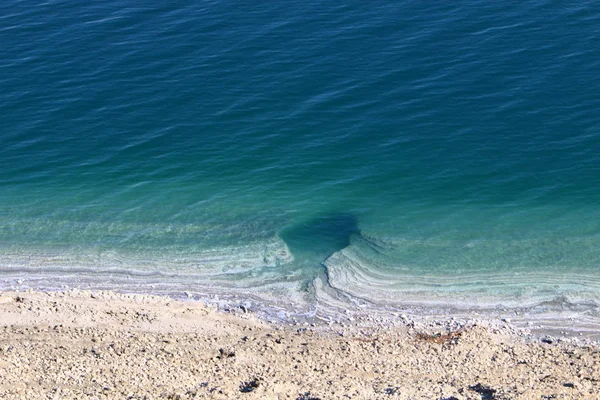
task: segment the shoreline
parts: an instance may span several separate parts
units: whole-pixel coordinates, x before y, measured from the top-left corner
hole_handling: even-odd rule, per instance
[[[423,325],[465,322],[476,320],[494,324],[509,325],[537,337],[548,336],[596,341],[600,341],[600,317],[596,301],[581,301],[565,296],[559,296],[552,299],[526,303],[519,307],[502,304],[455,303],[449,302],[441,304],[433,295],[429,303],[412,298],[402,302],[392,299],[388,301],[374,301],[367,297],[359,297],[342,289],[330,286],[320,276],[309,283],[307,291],[300,289],[300,282],[295,282],[289,286],[281,282],[261,287],[246,288],[231,286],[189,284],[189,291],[182,290],[182,284],[160,286],[154,282],[144,285],[140,282],[126,284],[127,280],[111,281],[98,284],[90,280],[76,284],[70,278],[58,282],[50,288],[40,285],[41,279],[29,280],[14,279],[11,284],[7,279],[0,286],[0,292],[11,291],[59,292],[70,291],[111,291],[124,294],[163,296],[182,301],[197,301],[217,307],[221,311],[231,312],[240,309],[248,309],[268,322],[296,326],[304,324],[322,324],[353,325],[361,323],[365,326],[401,326],[411,322]]]
[[[0,396],[4,398],[189,398],[220,398],[327,399],[331,398],[470,399],[596,398],[600,386],[600,344],[586,339],[539,337],[505,322],[488,319],[418,321],[409,316],[398,316],[392,325],[361,317],[341,324],[325,322],[269,323],[249,309],[239,307],[228,312],[198,301],[183,301],[161,296],[73,290],[66,292],[0,291],[0,375],[3,379]]]

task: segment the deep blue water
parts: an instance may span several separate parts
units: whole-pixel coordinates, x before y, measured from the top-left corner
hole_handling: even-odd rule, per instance
[[[540,304],[560,300],[597,310],[600,299],[600,10],[594,2],[567,4],[537,0],[520,4],[481,1],[429,2],[212,1],[141,2],[136,0],[71,2],[6,0],[0,6],[0,276],[4,286],[57,287],[99,287],[163,291],[204,290],[209,287],[260,293],[282,299],[314,298],[315,278],[335,291],[359,298],[397,304],[433,303],[474,306]]]

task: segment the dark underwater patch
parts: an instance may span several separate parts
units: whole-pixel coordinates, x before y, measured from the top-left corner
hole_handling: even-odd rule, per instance
[[[286,242],[292,253],[311,253],[321,261],[325,259],[335,252],[347,247],[350,243],[352,235],[359,234],[358,223],[358,219],[354,214],[348,213],[329,213],[291,225],[280,232],[280,237]]]

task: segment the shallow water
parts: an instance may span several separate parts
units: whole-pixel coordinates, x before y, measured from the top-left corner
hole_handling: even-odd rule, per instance
[[[386,305],[492,310],[521,307],[552,313],[572,304],[577,318],[597,318],[600,306],[600,116],[600,53],[596,52],[600,11],[589,1],[568,7],[540,0],[514,6],[473,1],[432,5],[420,2],[323,4],[319,2],[173,2],[141,5],[134,1],[73,3],[61,1],[35,3],[9,0],[0,5],[0,110],[0,278],[3,285],[40,288],[93,287],[172,293],[195,290],[263,297],[270,302],[311,305],[342,299]]]

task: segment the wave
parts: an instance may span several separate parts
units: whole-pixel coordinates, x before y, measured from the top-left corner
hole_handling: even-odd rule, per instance
[[[424,316],[431,315],[496,314],[517,313],[544,325],[563,326],[573,320],[586,326],[600,325],[600,274],[588,266],[561,268],[555,265],[544,268],[525,268],[526,260],[520,266],[496,268],[498,253],[489,252],[491,248],[502,248],[498,242],[458,244],[454,241],[421,240],[379,236],[352,228],[339,233],[335,240],[323,244],[310,256],[326,254],[324,260],[305,260],[311,224],[306,223],[284,232],[289,244],[277,234],[267,237],[254,238],[248,244],[189,249],[182,246],[119,250],[96,247],[79,247],[74,249],[4,248],[0,257],[0,289],[27,289],[61,290],[72,288],[150,293],[181,297],[185,292],[195,298],[216,301],[249,299],[269,315],[323,316],[335,319],[350,312],[363,311],[386,318],[397,310]],[[461,254],[441,257],[437,268],[430,267],[436,256],[453,250]],[[408,255],[419,254],[418,262],[427,261],[422,267],[410,262]],[[534,248],[541,243],[521,243],[521,248]],[[457,268],[462,259],[477,265]],[[507,248],[519,247],[517,242],[503,244]],[[478,265],[487,255],[490,259],[486,265]],[[342,242],[345,246],[327,254]],[[427,258],[420,253],[430,252]],[[332,224],[336,227],[349,225]]]
[[[457,241],[407,239],[396,237],[380,237],[362,232],[354,237],[351,244],[328,257],[323,264],[326,270],[324,281],[314,280],[315,301],[339,315],[366,313],[371,316],[391,323],[399,312],[428,320],[440,318],[487,318],[509,320],[516,326],[540,332],[562,335],[567,331],[596,338],[600,320],[600,276],[593,262],[595,246],[590,246],[591,239],[553,241],[549,244],[544,240],[484,241],[474,244],[469,243],[457,245]],[[531,252],[552,252],[547,246],[554,246],[553,251],[561,252],[569,249],[576,255],[561,258],[562,264],[540,265],[542,258],[531,257]],[[469,250],[480,247],[470,258],[456,249],[465,247]],[[408,255],[415,256],[418,262],[425,262],[420,268]],[[520,260],[515,266],[510,264],[510,260]]]
[[[110,276],[116,279],[128,279],[155,276],[165,280],[177,278],[190,277],[206,281],[217,280],[225,276],[242,275],[266,268],[275,268],[292,262],[294,258],[287,246],[278,236],[245,245],[218,247],[183,253],[179,251],[169,251],[169,249],[145,250],[141,252],[110,250],[97,248],[55,249],[5,249],[0,257],[0,276],[19,276],[21,280],[25,277],[29,279],[36,274],[51,277],[70,275],[74,277],[85,276]]]
[[[333,255],[325,261],[330,285],[336,289],[373,302],[394,302],[400,304],[419,304],[455,306],[463,305],[469,308],[490,308],[504,306],[512,307],[536,304],[542,300],[550,299],[561,296],[596,299],[600,300],[600,277],[590,274],[586,275],[578,274],[570,277],[560,274],[540,272],[456,273],[449,271],[435,275],[393,271],[362,264],[359,255],[352,249],[346,249]]]

